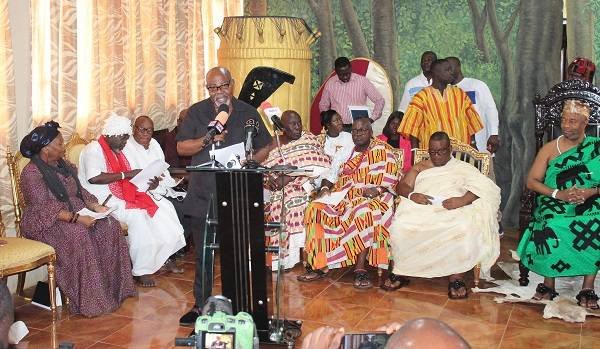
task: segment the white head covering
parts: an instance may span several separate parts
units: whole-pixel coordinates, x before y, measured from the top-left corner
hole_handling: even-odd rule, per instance
[[[132,130],[131,121],[128,117],[120,116],[113,112],[110,117],[105,120],[104,125],[102,130],[102,134],[106,136],[116,136],[125,134],[130,135],[132,134]]]

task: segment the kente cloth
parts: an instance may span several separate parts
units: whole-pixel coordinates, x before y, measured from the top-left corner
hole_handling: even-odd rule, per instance
[[[89,229],[80,223],[68,223],[57,218],[60,210],[68,210],[68,203],[57,200],[47,187],[39,170],[33,163],[28,163],[21,173],[21,187],[26,205],[20,227],[25,237],[45,243],[53,247],[57,255],[55,274],[58,287],[70,300],[69,309],[72,314],[80,314],[86,316],[96,316],[116,310],[125,298],[137,295],[131,272],[131,264],[126,241],[122,234],[119,222],[111,217],[97,220],[95,225]],[[74,177],[66,177],[59,173],[58,177],[64,186],[75,211],[97,202],[96,198],[86,190],[82,189],[82,199],[77,196],[77,185]]]
[[[386,267],[390,257],[389,242],[389,228],[393,216],[395,187],[397,183],[399,170],[391,146],[373,138],[367,150],[359,153],[354,152],[349,160],[345,162],[337,182],[332,189],[333,193],[347,190],[345,197],[336,205],[313,202],[309,204],[305,213],[306,239],[305,248],[310,266],[314,269],[345,267],[356,263],[357,256],[364,250],[369,248],[367,261],[371,266]],[[378,197],[368,198],[363,196],[364,189],[381,187],[386,190]]]
[[[595,275],[600,267],[600,196],[595,195],[587,199],[583,204],[577,205],[547,196],[538,194],[532,220],[524,233],[517,250],[522,263],[528,268],[536,273],[545,277],[556,277],[586,275]],[[574,186],[581,188],[595,188],[600,184],[600,138],[587,136],[580,145],[569,150],[549,161],[545,175],[544,184],[553,189],[564,190]]]
[[[152,217],[158,208],[147,193],[139,192],[136,187],[127,178],[110,183],[108,186],[112,194],[126,203],[126,208],[140,208],[146,210],[148,214]],[[98,143],[101,147],[106,165],[107,171],[111,173],[127,172],[131,170],[131,167],[123,152],[114,153],[106,141],[105,136],[100,136],[98,139]]]
[[[442,95],[439,90],[431,86],[424,88],[413,97],[397,131],[407,137],[412,136],[418,139],[422,148],[428,146],[430,136],[437,131],[445,131],[449,136],[469,145],[471,136],[483,128],[483,124],[468,95],[458,87],[448,85]]]
[[[150,198],[157,207],[154,216],[150,216],[146,210],[139,208],[128,208],[126,202],[113,194],[108,201],[107,206],[116,208],[112,215],[127,226],[128,232],[129,252],[133,266],[132,271],[134,276],[153,274],[161,268],[169,257],[185,245],[185,241],[182,228],[172,204],[166,199],[159,195]],[[99,142],[90,142],[82,151],[80,155],[80,163],[78,174],[82,186],[102,201],[111,194],[108,184],[91,184],[88,180],[108,171],[104,155]],[[124,156],[123,157],[129,166],[130,161]],[[132,158],[131,164],[135,164],[136,159]]]
[[[410,140],[406,138],[401,135],[399,135],[397,142],[389,141],[387,135],[382,134],[376,137],[386,143],[391,145],[392,147],[397,149],[401,149],[403,153],[403,165],[401,169],[403,173],[407,173],[411,169],[412,165],[412,148]]]
[[[463,196],[468,190],[479,198],[470,204],[457,209],[447,210],[441,204],[421,205],[403,197],[397,208],[391,228],[391,242],[394,265],[393,273],[399,275],[433,278],[466,272],[480,263],[482,278],[487,278],[491,267],[498,258],[500,250],[497,215],[500,202],[500,189],[487,177],[470,164],[451,158],[445,165],[424,170],[417,175],[413,192],[425,194],[440,199]]]
[[[265,215],[267,221],[281,222],[282,197],[285,202],[285,220],[286,228],[283,234],[282,245],[287,248],[283,262],[284,269],[291,268],[300,261],[300,249],[304,247],[305,240],[304,227],[304,214],[309,198],[309,194],[302,186],[314,174],[298,175],[280,191],[269,191],[270,200],[265,206]],[[270,167],[276,165],[288,164],[303,169],[324,170],[329,168],[330,164],[329,156],[325,155],[317,137],[308,132],[304,132],[300,138],[281,146],[281,154],[277,148],[272,150],[263,165]],[[279,246],[279,230],[267,231],[266,241],[267,245]],[[268,254],[273,257],[271,261],[273,270],[278,267],[278,259],[276,254]]]

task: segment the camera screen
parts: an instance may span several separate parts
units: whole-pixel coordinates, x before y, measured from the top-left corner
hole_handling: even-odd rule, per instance
[[[375,333],[366,333],[346,334],[341,342],[340,349],[383,349],[385,346],[389,338],[389,335],[385,333],[373,332]]]
[[[204,332],[203,337],[204,349],[235,349],[234,343],[235,333],[222,333],[208,332]]]

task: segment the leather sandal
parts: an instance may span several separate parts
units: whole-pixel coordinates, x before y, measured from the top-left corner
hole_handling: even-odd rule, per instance
[[[381,287],[383,290],[388,291],[394,291],[408,285],[410,281],[409,279],[403,276],[394,274],[392,272],[388,272],[388,278],[389,284],[384,283]]]
[[[301,282],[310,282],[318,280],[326,277],[327,273],[328,272],[318,269],[312,269],[308,264],[306,267],[306,273],[301,275],[297,276],[297,280]]]
[[[551,295],[549,296],[551,297],[547,300],[553,300],[556,296],[560,295],[559,294],[555,289],[548,286],[543,283],[539,283],[536,288],[536,293],[538,293],[542,296],[538,297],[531,297],[535,300],[542,301],[540,300],[545,300],[544,297],[547,294]]]
[[[464,299],[468,298],[468,290],[464,281],[462,280],[453,280],[455,281],[450,281],[448,285],[448,297],[451,299]],[[454,290],[457,291],[461,289],[462,288],[466,289],[465,290],[465,295],[463,296],[459,296],[455,295],[450,291]]]
[[[592,310],[596,310],[600,309],[600,307],[597,303],[599,299],[598,295],[596,295],[594,290],[592,289],[582,289],[578,294],[576,297],[577,301],[578,301],[577,304],[586,308]],[[581,303],[588,304],[590,301],[592,301],[596,302],[596,304],[590,307],[585,305],[581,305],[583,304]]]
[[[353,286],[358,289],[368,289],[373,287],[372,283],[369,278],[369,276],[366,270],[364,269],[355,269],[354,272],[354,282]]]

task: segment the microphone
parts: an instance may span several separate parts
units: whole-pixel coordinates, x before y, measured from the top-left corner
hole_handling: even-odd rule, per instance
[[[273,121],[273,126],[277,129],[281,131],[285,130],[284,129],[284,126],[279,116],[275,115],[272,115],[271,118],[272,123]]]
[[[250,153],[250,155],[253,151],[253,146],[252,139],[256,136],[258,129],[258,125],[255,119],[248,119],[245,124],[244,131],[246,136],[245,141],[245,149],[246,153]]]
[[[229,115],[229,107],[226,103],[219,106],[217,115],[214,120],[209,123],[207,127],[207,134],[208,138],[205,138],[205,145],[211,143],[216,135],[222,133],[225,128],[225,123],[226,125]]]

